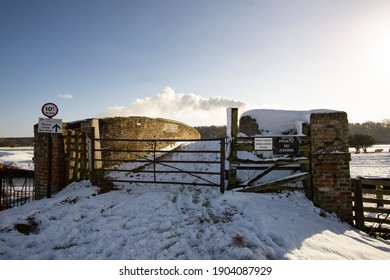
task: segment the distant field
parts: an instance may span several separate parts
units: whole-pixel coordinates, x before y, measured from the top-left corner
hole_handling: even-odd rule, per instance
[[[15,148],[5,147],[0,147],[0,163],[10,165],[21,169],[30,170],[34,170],[33,158],[34,152],[33,147],[19,147]]]
[[[350,149],[352,159],[350,163],[351,177],[362,176],[375,176],[387,178],[390,178],[390,144],[385,145],[375,145],[369,149],[367,154],[362,153],[358,154],[354,154],[354,149]],[[6,164],[10,164],[16,167],[29,170],[34,170],[33,159],[33,147],[20,147],[16,148],[4,147],[0,147],[0,163]],[[383,149],[383,152],[379,153],[373,153],[377,149]]]
[[[377,177],[390,178],[390,153],[389,151],[390,145],[375,145],[369,149],[367,154],[362,153],[358,154],[353,153],[353,149],[351,152],[351,160],[350,165],[351,177],[361,176],[366,177]],[[375,149],[383,149],[383,152],[379,153],[374,153]]]

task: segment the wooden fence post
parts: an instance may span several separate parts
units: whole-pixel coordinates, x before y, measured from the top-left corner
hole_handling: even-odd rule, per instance
[[[81,138],[81,174],[80,172],[81,179],[86,179],[87,177],[88,169],[87,171],[88,166],[87,161],[87,153],[86,138],[86,134],[84,133],[82,133]]]
[[[361,180],[355,179],[352,180],[352,181],[354,192],[354,202],[355,222],[355,227],[362,231],[364,231],[365,228],[364,221],[363,198],[362,189],[362,184]]]
[[[79,145],[80,143],[79,134],[77,131],[75,134],[74,144],[74,148],[75,160],[74,166],[73,181],[79,181],[80,178],[79,173],[80,158]]]
[[[89,139],[89,163],[90,181],[92,185],[96,185],[97,181],[97,178],[95,172],[95,142],[94,127],[92,127],[90,128]]]
[[[228,122],[227,131],[227,136],[230,140],[229,151],[229,157],[228,155],[229,163],[228,190],[229,188],[229,190],[233,188],[237,185],[237,163],[235,162],[237,158],[237,153],[236,140],[238,132],[238,108],[228,108],[227,111]]]
[[[65,171],[66,177],[65,175],[66,184],[70,184],[69,183],[71,180],[72,176],[70,175],[71,171],[70,165],[71,159],[71,137],[71,131],[69,130],[67,130],[66,137],[64,138],[65,144],[64,143],[65,151]]]
[[[375,187],[377,192],[376,195],[376,199],[378,200],[377,205],[377,207],[382,207],[384,206],[383,201],[384,197],[383,196],[382,190],[383,192],[383,186],[381,185],[376,185]]]
[[[154,140],[153,145],[153,168],[154,182],[158,181],[157,180],[156,171],[156,154],[157,144],[157,140]]]
[[[225,189],[225,138],[221,138],[220,153],[220,158],[221,162],[220,167],[220,192],[223,193],[224,193]]]

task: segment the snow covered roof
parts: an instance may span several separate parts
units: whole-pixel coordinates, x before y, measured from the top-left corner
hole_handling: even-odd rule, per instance
[[[291,130],[295,130],[297,135],[303,135],[302,130],[302,124],[304,123],[309,124],[311,114],[316,113],[327,113],[336,112],[335,110],[323,109],[318,109],[306,111],[279,110],[269,109],[255,109],[253,110],[247,111],[242,114],[241,117],[248,116],[255,120],[261,131],[261,135],[278,135],[283,134],[287,131]]]

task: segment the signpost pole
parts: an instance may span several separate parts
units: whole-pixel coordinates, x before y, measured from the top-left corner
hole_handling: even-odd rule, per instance
[[[47,198],[51,198],[51,189],[52,171],[52,133],[49,133],[48,136],[48,171],[47,188]]]
[[[46,192],[47,194],[47,198],[51,198],[52,190],[52,183],[51,185],[52,177],[52,157],[53,133],[62,133],[62,120],[54,119],[52,118],[58,114],[58,108],[56,104],[52,103],[46,103],[42,106],[41,111],[48,119],[39,119],[38,132],[48,133],[48,158],[47,163],[48,167],[47,184],[47,188]]]

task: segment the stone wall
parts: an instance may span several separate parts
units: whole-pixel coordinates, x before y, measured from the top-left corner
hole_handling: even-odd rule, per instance
[[[99,119],[100,134],[101,138],[110,138],[133,139],[199,139],[201,134],[195,129],[182,123],[170,120],[159,118],[137,117],[115,117],[113,118],[107,118]]]
[[[312,195],[313,203],[326,211],[336,213],[341,220],[353,224],[352,192],[349,163],[351,158],[349,151],[348,138],[348,125],[347,114],[343,112],[312,114],[310,123],[311,145]]]
[[[145,117],[117,117],[111,118],[99,119],[100,138],[105,139],[125,139],[140,140],[183,139],[200,139],[200,135],[197,130],[182,123],[170,120],[158,118],[157,119]],[[101,155],[100,155],[103,160],[103,167],[106,167],[119,164],[118,160],[133,160],[138,157],[132,153],[113,153],[109,151],[110,149],[129,150],[146,150],[161,149],[170,145],[175,142],[169,141],[160,141],[156,142],[150,141],[144,142],[146,141],[101,141],[101,146],[103,150]],[[147,156],[148,152],[143,153],[137,153],[137,155]],[[112,160],[116,160],[116,162],[110,161]]]

